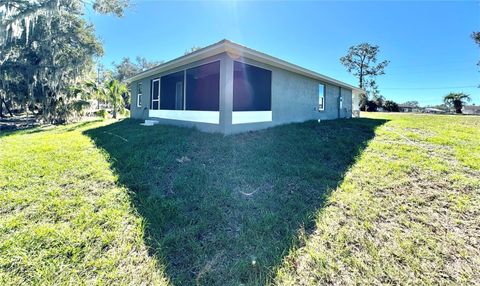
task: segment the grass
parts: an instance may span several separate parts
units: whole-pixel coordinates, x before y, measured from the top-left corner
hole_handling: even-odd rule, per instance
[[[61,284],[250,285],[267,284],[290,285],[345,284],[479,284],[480,251],[480,117],[383,114],[377,113],[361,119],[312,122],[282,126],[262,131],[229,136],[202,133],[191,129],[168,126],[142,127],[134,119],[109,124],[94,122],[43,129],[39,128],[1,134],[0,140],[0,284]]]
[[[167,284],[160,265],[149,256],[144,242],[143,225],[140,217],[136,216],[126,189],[116,184],[117,178],[111,170],[103,152],[95,147],[89,138],[81,134],[81,128],[96,126],[102,123],[79,124],[45,129],[40,128],[1,134],[0,145],[0,285],[103,285],[108,283],[121,284]]]
[[[303,239],[303,247],[293,249],[277,272],[275,283],[281,285],[354,284],[453,285],[480,285],[480,166],[480,117],[448,116],[368,114],[369,118],[382,118],[390,121],[377,130],[375,139],[371,141],[359,159],[346,175],[343,182],[330,198],[327,206],[317,214],[314,233]]]

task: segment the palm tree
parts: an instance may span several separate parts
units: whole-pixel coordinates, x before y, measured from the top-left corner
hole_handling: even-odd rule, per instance
[[[468,103],[471,99],[469,95],[462,92],[463,93],[450,93],[446,95],[443,99],[445,104],[448,106],[453,106],[454,107],[457,114],[461,114],[463,106],[467,101]]]
[[[124,103],[123,94],[128,92],[127,86],[126,85],[121,83],[117,80],[115,79],[111,79],[106,82],[103,91],[104,95],[107,100],[113,107],[112,114],[115,119],[117,118],[117,112],[119,111],[123,111],[124,107]]]

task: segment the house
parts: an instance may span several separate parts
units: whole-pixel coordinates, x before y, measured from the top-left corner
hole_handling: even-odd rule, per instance
[[[425,113],[429,113],[438,114],[446,113],[446,111],[441,109],[429,107],[426,107],[424,110]]]
[[[401,112],[419,112],[422,110],[418,106],[409,104],[398,104],[399,110]]]
[[[467,105],[463,106],[462,111],[463,114],[468,115],[480,115],[480,106],[476,106],[475,104],[471,105]]]
[[[277,125],[310,120],[323,120],[352,117],[352,96],[364,91],[351,85],[309,70],[227,40],[224,40],[167,62],[133,76],[127,80],[132,94],[131,117],[144,120],[148,123],[156,122],[186,126],[194,126],[203,131],[229,134],[266,128]]]

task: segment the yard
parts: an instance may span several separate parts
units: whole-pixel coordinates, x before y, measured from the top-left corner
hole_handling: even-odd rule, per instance
[[[136,121],[105,122],[101,121],[2,133],[0,139],[0,285],[37,284],[73,284],[240,285],[277,284],[281,285],[356,284],[480,284],[480,117],[384,114],[378,113],[360,119],[311,122],[282,126],[266,130],[225,137],[172,126],[143,127]]]

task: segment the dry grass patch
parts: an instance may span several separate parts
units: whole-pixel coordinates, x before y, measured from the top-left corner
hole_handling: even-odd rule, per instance
[[[293,250],[278,270],[274,284],[301,285],[332,284],[336,285],[353,284],[451,284],[480,284],[480,174],[480,170],[474,162],[480,159],[476,150],[480,137],[480,118],[473,117],[400,115],[368,114],[372,117],[391,120],[377,130],[375,139],[371,141],[359,160],[348,172],[342,185],[333,193],[326,208],[318,214],[315,233],[304,238],[304,246]]]

